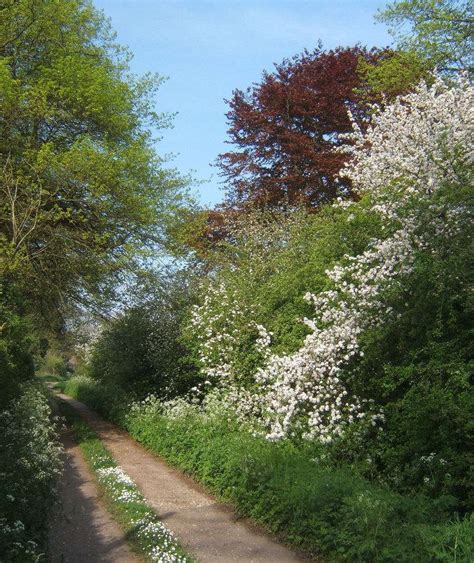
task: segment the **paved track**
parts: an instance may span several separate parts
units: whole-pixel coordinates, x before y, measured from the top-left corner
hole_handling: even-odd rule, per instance
[[[50,529],[48,562],[56,563],[134,563],[139,561],[130,551],[124,538],[123,532],[107,511],[101,502],[96,484],[90,473],[79,447],[75,445],[71,430],[66,430],[61,433],[65,451],[65,461],[63,474],[60,483],[60,503],[57,508]]]
[[[149,503],[155,510],[162,521],[178,538],[185,549],[199,561],[203,563],[223,562],[260,563],[291,563],[305,560],[248,522],[237,519],[233,511],[214,499],[193,481],[178,471],[171,468],[159,458],[143,448],[127,434],[112,424],[101,419],[85,405],[65,395],[58,397],[73,407],[99,436],[123,470],[135,481]]]

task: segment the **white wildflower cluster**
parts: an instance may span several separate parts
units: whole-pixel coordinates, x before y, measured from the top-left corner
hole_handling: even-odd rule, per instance
[[[120,467],[106,467],[97,470],[98,478],[99,482],[107,486],[113,499],[116,501],[128,503],[129,502],[140,502],[143,498],[136,488],[135,484],[125,472]]]
[[[168,418],[171,419],[177,419],[182,418],[194,412],[195,408],[195,401],[191,400],[181,397],[175,397],[177,398],[162,402],[160,408],[160,412]],[[192,391],[196,392],[198,388],[194,388]],[[160,399],[155,399],[158,401]]]
[[[440,457],[437,458],[437,454],[435,452],[431,452],[429,455],[420,457],[420,462],[430,464],[434,463],[436,461],[441,465],[447,465],[447,461],[444,459]]]
[[[354,396],[347,384],[347,367],[363,354],[359,345],[362,333],[381,324],[394,314],[386,303],[385,292],[411,273],[417,253],[421,251],[436,253],[439,242],[456,234],[467,220],[467,210],[438,203],[434,197],[440,188],[462,184],[467,165],[472,161],[473,89],[464,77],[448,85],[437,79],[431,87],[422,84],[415,92],[399,99],[382,111],[375,112],[367,131],[363,132],[354,125],[354,131],[350,136],[352,158],[341,174],[351,179],[357,190],[367,193],[372,205],[370,211],[383,219],[384,237],[371,243],[364,253],[356,256],[347,256],[327,273],[333,288],[317,295],[307,294],[306,298],[314,307],[314,318],[304,320],[310,331],[301,348],[291,355],[276,355],[271,352],[271,339],[264,327],[254,324],[259,334],[256,345],[265,363],[255,374],[256,390],[250,394],[232,383],[231,350],[238,344],[244,312],[231,300],[223,283],[216,289],[211,288],[206,302],[194,311],[194,326],[199,333],[203,371],[207,376],[226,381],[226,401],[231,400],[242,415],[259,412],[269,440],[276,440],[296,432],[325,443],[342,434],[346,426],[359,419],[366,419],[374,425],[383,420],[383,413],[377,411],[370,402]],[[216,297],[223,302],[218,314],[211,305]],[[247,319],[247,327],[254,321]]]
[[[45,507],[53,506],[56,495],[56,485],[62,469],[62,449],[59,443],[56,429],[53,424],[51,411],[47,398],[34,383],[28,382],[20,387],[18,396],[0,411],[0,450],[1,454],[0,467],[0,550],[8,561],[38,561],[40,546],[31,540],[32,532],[31,527],[32,515],[39,523],[45,514]]]
[[[180,553],[175,536],[160,522],[150,514],[143,517],[139,520],[133,521],[136,531],[137,536],[143,541],[151,546],[149,550],[148,560],[151,562],[162,563],[186,563],[189,559]],[[155,542],[159,537],[159,543]]]
[[[128,410],[129,416],[140,413],[149,414],[153,415],[154,414],[162,412],[162,403],[160,399],[153,394],[149,394],[145,399],[139,401],[135,401],[130,404]]]
[[[440,482],[445,482],[450,480],[452,476],[449,472],[449,467],[450,465],[448,461],[435,452],[432,452],[427,455],[420,456],[418,466],[420,472],[424,473],[423,480],[424,484],[430,488],[434,488],[439,485]]]

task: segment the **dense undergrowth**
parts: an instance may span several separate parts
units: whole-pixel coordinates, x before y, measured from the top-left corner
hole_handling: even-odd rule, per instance
[[[218,417],[210,419],[194,414],[177,418],[162,415],[155,404],[147,402],[127,408],[127,397],[119,388],[105,387],[84,377],[70,379],[65,388],[66,393],[79,399],[128,430],[133,437],[169,462],[190,474],[223,499],[231,501],[242,514],[253,518],[284,538],[289,543],[304,549],[314,555],[323,555],[330,560],[369,561],[470,561],[474,554],[474,519],[468,516],[464,518],[450,516],[449,508],[421,494],[412,496],[399,494],[386,487],[372,483],[357,475],[351,467],[337,466],[324,459],[325,451],[314,445],[296,444],[289,441],[274,444],[243,431],[235,421]]]
[[[310,215],[303,210],[249,212],[230,222],[227,235],[213,247],[200,279],[175,276],[173,290],[151,292],[104,327],[82,368],[91,377],[70,380],[66,390],[128,429],[138,440],[190,473],[240,509],[309,551],[329,558],[356,561],[470,561],[473,556],[474,477],[473,473],[472,314],[473,167],[471,154],[473,89],[466,76],[450,82],[434,76],[432,85],[420,84],[415,91],[374,112],[371,122],[348,135],[352,149],[344,172],[360,195],[358,201],[339,200]]]
[[[0,560],[21,563],[40,560],[45,551],[49,515],[54,508],[56,496],[56,483],[61,470],[60,448],[48,399],[41,387],[31,381],[21,385],[7,404],[3,404],[0,413]]]

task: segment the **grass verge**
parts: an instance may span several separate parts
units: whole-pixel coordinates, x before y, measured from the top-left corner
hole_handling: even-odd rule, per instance
[[[125,533],[127,541],[132,549],[138,554],[144,556],[146,561],[155,562],[191,563],[192,558],[188,556],[170,531],[163,525],[154,511],[150,508],[145,499],[135,484],[116,463],[114,459],[98,437],[80,418],[71,406],[61,401],[60,410],[73,430],[79,446],[89,467],[96,478],[101,492],[110,511],[121,526]]]

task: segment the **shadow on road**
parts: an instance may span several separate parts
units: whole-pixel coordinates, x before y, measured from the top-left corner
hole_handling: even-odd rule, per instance
[[[99,500],[97,486],[91,476],[80,451],[74,441],[72,431],[64,430],[62,437],[65,450],[65,460],[63,476],[60,482],[60,489],[59,494],[60,500],[51,523],[47,559],[48,563],[92,563],[105,562],[124,563],[137,561],[135,557],[130,553],[122,532],[119,527],[112,519]]]

